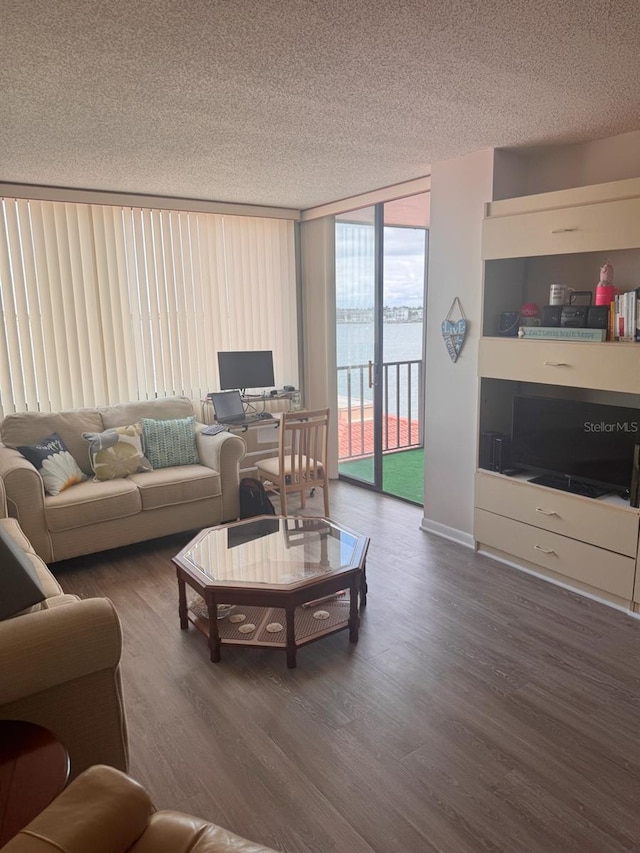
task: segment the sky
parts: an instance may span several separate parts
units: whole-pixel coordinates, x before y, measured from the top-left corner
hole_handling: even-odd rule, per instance
[[[372,225],[336,222],[336,303],[338,308],[372,308],[373,304],[374,235]],[[424,256],[425,234],[423,229],[384,227],[384,306],[423,306],[424,290]]]

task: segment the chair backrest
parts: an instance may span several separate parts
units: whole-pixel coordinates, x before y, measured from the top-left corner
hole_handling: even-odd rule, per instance
[[[301,482],[327,481],[326,471],[329,413],[329,408],[323,409],[283,413],[280,424],[279,445],[280,469],[290,471],[290,482],[286,485],[291,486]]]

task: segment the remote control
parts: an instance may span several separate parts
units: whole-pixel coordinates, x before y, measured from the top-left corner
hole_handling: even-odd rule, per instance
[[[227,430],[226,426],[222,424],[212,424],[201,431],[201,434],[206,435],[215,435],[223,431]]]

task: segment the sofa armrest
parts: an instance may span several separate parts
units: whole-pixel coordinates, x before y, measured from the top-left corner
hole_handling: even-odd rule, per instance
[[[127,738],[119,669],[122,640],[120,624],[112,603],[108,599],[94,598],[23,615],[0,622],[0,717],[32,721],[47,728],[66,746],[70,756],[72,778],[92,764],[100,763],[126,769],[128,762]]]
[[[191,853],[275,853],[273,849],[247,840],[221,827],[197,817],[174,811],[167,810],[157,812],[151,816],[148,827],[144,833],[131,849],[131,853],[173,853],[187,850]]]
[[[3,848],[3,853],[58,853],[62,850],[68,853],[124,853],[144,832],[153,807],[145,790],[136,782],[122,773],[107,766],[96,766],[89,769],[73,782],[42,812]]]
[[[237,519],[240,513],[239,494],[240,472],[240,462],[246,452],[246,443],[242,438],[229,432],[224,432],[213,435],[203,435],[202,430],[206,425],[197,424],[196,440],[198,452],[201,464],[220,473],[223,504],[223,522],[230,521]]]
[[[47,526],[44,509],[45,492],[42,478],[34,466],[16,450],[1,446],[0,451],[0,478],[3,482],[8,515],[17,519],[22,529],[38,555],[47,563],[53,560],[53,552]]]

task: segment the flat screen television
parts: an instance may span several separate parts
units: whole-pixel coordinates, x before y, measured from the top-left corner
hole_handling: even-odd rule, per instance
[[[274,386],[273,351],[230,351],[218,353],[218,359],[220,386],[220,390],[270,388]]]
[[[631,483],[635,442],[640,441],[640,409],[580,401],[532,396],[516,395],[513,400],[511,447],[511,465],[545,476],[533,478],[534,482],[595,497],[611,491],[628,496]]]

